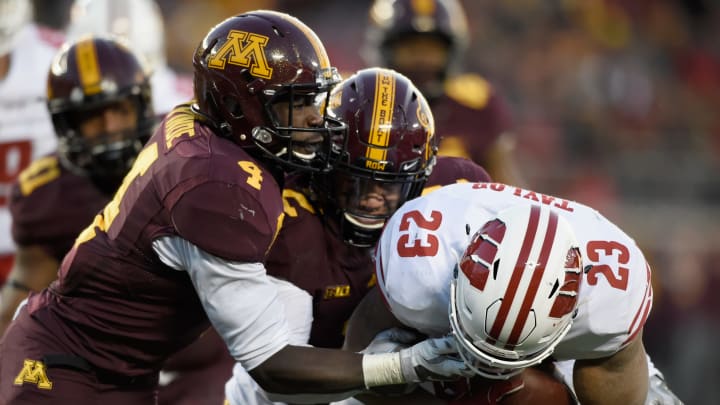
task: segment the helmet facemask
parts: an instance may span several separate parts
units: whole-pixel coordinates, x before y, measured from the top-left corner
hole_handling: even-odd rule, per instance
[[[328,101],[328,116],[347,124],[346,136],[332,136],[331,161],[334,169],[326,175],[316,176],[315,185],[323,201],[323,211],[331,220],[339,225],[341,233],[346,243],[361,247],[373,246],[377,242],[385,222],[404,202],[419,196],[434,165],[437,150],[433,117],[426,100],[408,78],[392,70],[379,68],[370,68],[359,71],[334,88]]]
[[[420,195],[427,178],[424,170],[412,172],[402,175],[386,175],[370,170],[365,170],[340,163],[336,163],[337,167],[327,176],[325,188],[328,200],[326,205],[331,209],[329,213],[340,226],[340,231],[345,241],[352,245],[360,247],[371,247],[376,243],[386,222],[398,208],[406,202]]]
[[[115,191],[132,165],[137,154],[150,136],[156,121],[153,109],[149,79],[138,58],[121,43],[109,38],[89,36],[76,42],[66,45],[56,56],[48,77],[48,107],[58,139],[58,153],[63,166],[75,173],[89,177],[100,190],[109,194]]]
[[[263,108],[270,124],[254,127],[251,134],[254,144],[268,158],[284,167],[286,171],[299,170],[315,172],[328,172],[331,167],[331,151],[332,139],[344,138],[346,131],[346,125],[338,120],[327,117],[325,112],[331,88],[339,82],[339,76],[333,67],[331,72],[321,74],[316,84],[292,84],[283,86],[278,89],[270,89],[263,91]],[[315,126],[303,126],[304,122],[303,116],[308,114],[307,109],[314,109],[319,118]]]
[[[238,144],[254,157],[264,161],[285,172],[297,171],[324,172],[330,170],[330,136],[344,136],[344,124],[337,120],[328,119],[324,114],[328,91],[341,80],[336,69],[330,66],[328,56],[318,37],[300,21],[286,14],[265,10],[259,10],[228,18],[213,28],[200,43],[193,57],[195,103],[192,108],[206,122],[217,129],[216,133]]]
[[[134,162],[135,158],[151,134],[155,122],[154,119],[143,119],[140,115],[143,102],[140,96],[130,94],[127,98],[103,103],[85,108],[71,110],[64,113],[54,113],[54,120],[57,128],[66,129],[58,132],[58,154],[64,166],[77,174],[88,176],[101,191],[110,194],[115,191]],[[84,120],[94,115],[103,114],[103,110],[116,108],[122,100],[128,100],[131,104],[136,116],[135,124],[126,128],[113,131],[105,131],[89,137],[82,134],[80,128]]]

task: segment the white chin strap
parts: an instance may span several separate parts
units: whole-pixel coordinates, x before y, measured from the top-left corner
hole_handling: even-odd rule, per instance
[[[366,229],[370,230],[381,229],[385,225],[385,221],[381,221],[376,224],[369,224],[361,222],[354,215],[347,213],[343,213],[346,220],[356,226]]]
[[[303,153],[296,151],[292,152],[294,156],[305,161],[309,161],[313,160],[316,156],[316,152],[307,153]],[[287,154],[287,148],[283,147],[279,152],[275,154],[278,157],[280,157],[286,154]]]

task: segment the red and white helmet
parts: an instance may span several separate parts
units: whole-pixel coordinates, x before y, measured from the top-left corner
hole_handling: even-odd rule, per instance
[[[569,223],[555,212],[545,206],[521,204],[504,210],[475,233],[457,267],[451,287],[450,322],[458,343],[459,352],[467,365],[477,373],[487,378],[504,379],[519,373],[522,369],[539,363],[548,357],[570,329],[575,311],[582,267],[582,260],[575,235]]]

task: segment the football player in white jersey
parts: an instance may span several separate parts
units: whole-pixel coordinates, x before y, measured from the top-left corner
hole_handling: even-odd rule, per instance
[[[55,32],[40,28],[31,22],[32,8],[30,0],[0,0],[0,284],[3,283],[12,266],[15,248],[11,236],[11,218],[8,208],[8,196],[19,173],[37,158],[55,150],[57,142],[46,106],[45,83],[50,63],[57,49],[62,42],[62,37]]]
[[[367,296],[350,321],[346,346],[351,349],[362,348],[377,331],[396,326],[406,326],[428,336],[454,335],[462,358],[478,375],[490,379],[508,379],[546,359],[575,361],[564,365],[565,377],[581,403],[604,404],[643,404],[646,399],[671,404],[681,403],[658,378],[659,374],[647,359],[642,341],[642,330],[652,305],[651,270],[633,239],[595,210],[582,204],[499,183],[467,183],[449,186],[404,204],[387,224],[376,250],[376,273],[379,289]]]
[[[112,34],[126,39],[133,50],[143,56],[151,72],[151,85],[153,89],[153,107],[157,114],[165,114],[178,104],[188,101],[192,98],[192,77],[177,74],[167,65],[165,47],[165,38],[163,18],[158,5],[152,0],[126,0],[122,1],[100,0],[77,0],[72,4],[70,21],[67,31],[68,38],[73,39],[86,34]]]

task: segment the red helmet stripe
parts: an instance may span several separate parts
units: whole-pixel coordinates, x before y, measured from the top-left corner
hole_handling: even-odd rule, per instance
[[[557,229],[558,217],[555,212],[550,211],[547,229],[538,261],[534,269],[532,277],[516,320],[507,343],[508,346],[514,346],[518,341],[521,333],[525,325],[540,285],[554,241]]]
[[[525,262],[526,264],[537,232],[540,214],[540,207],[534,205],[531,209],[525,235],[522,246],[507,289],[504,296],[497,316],[489,334],[490,338],[489,341],[498,339],[504,325],[524,272]]]

